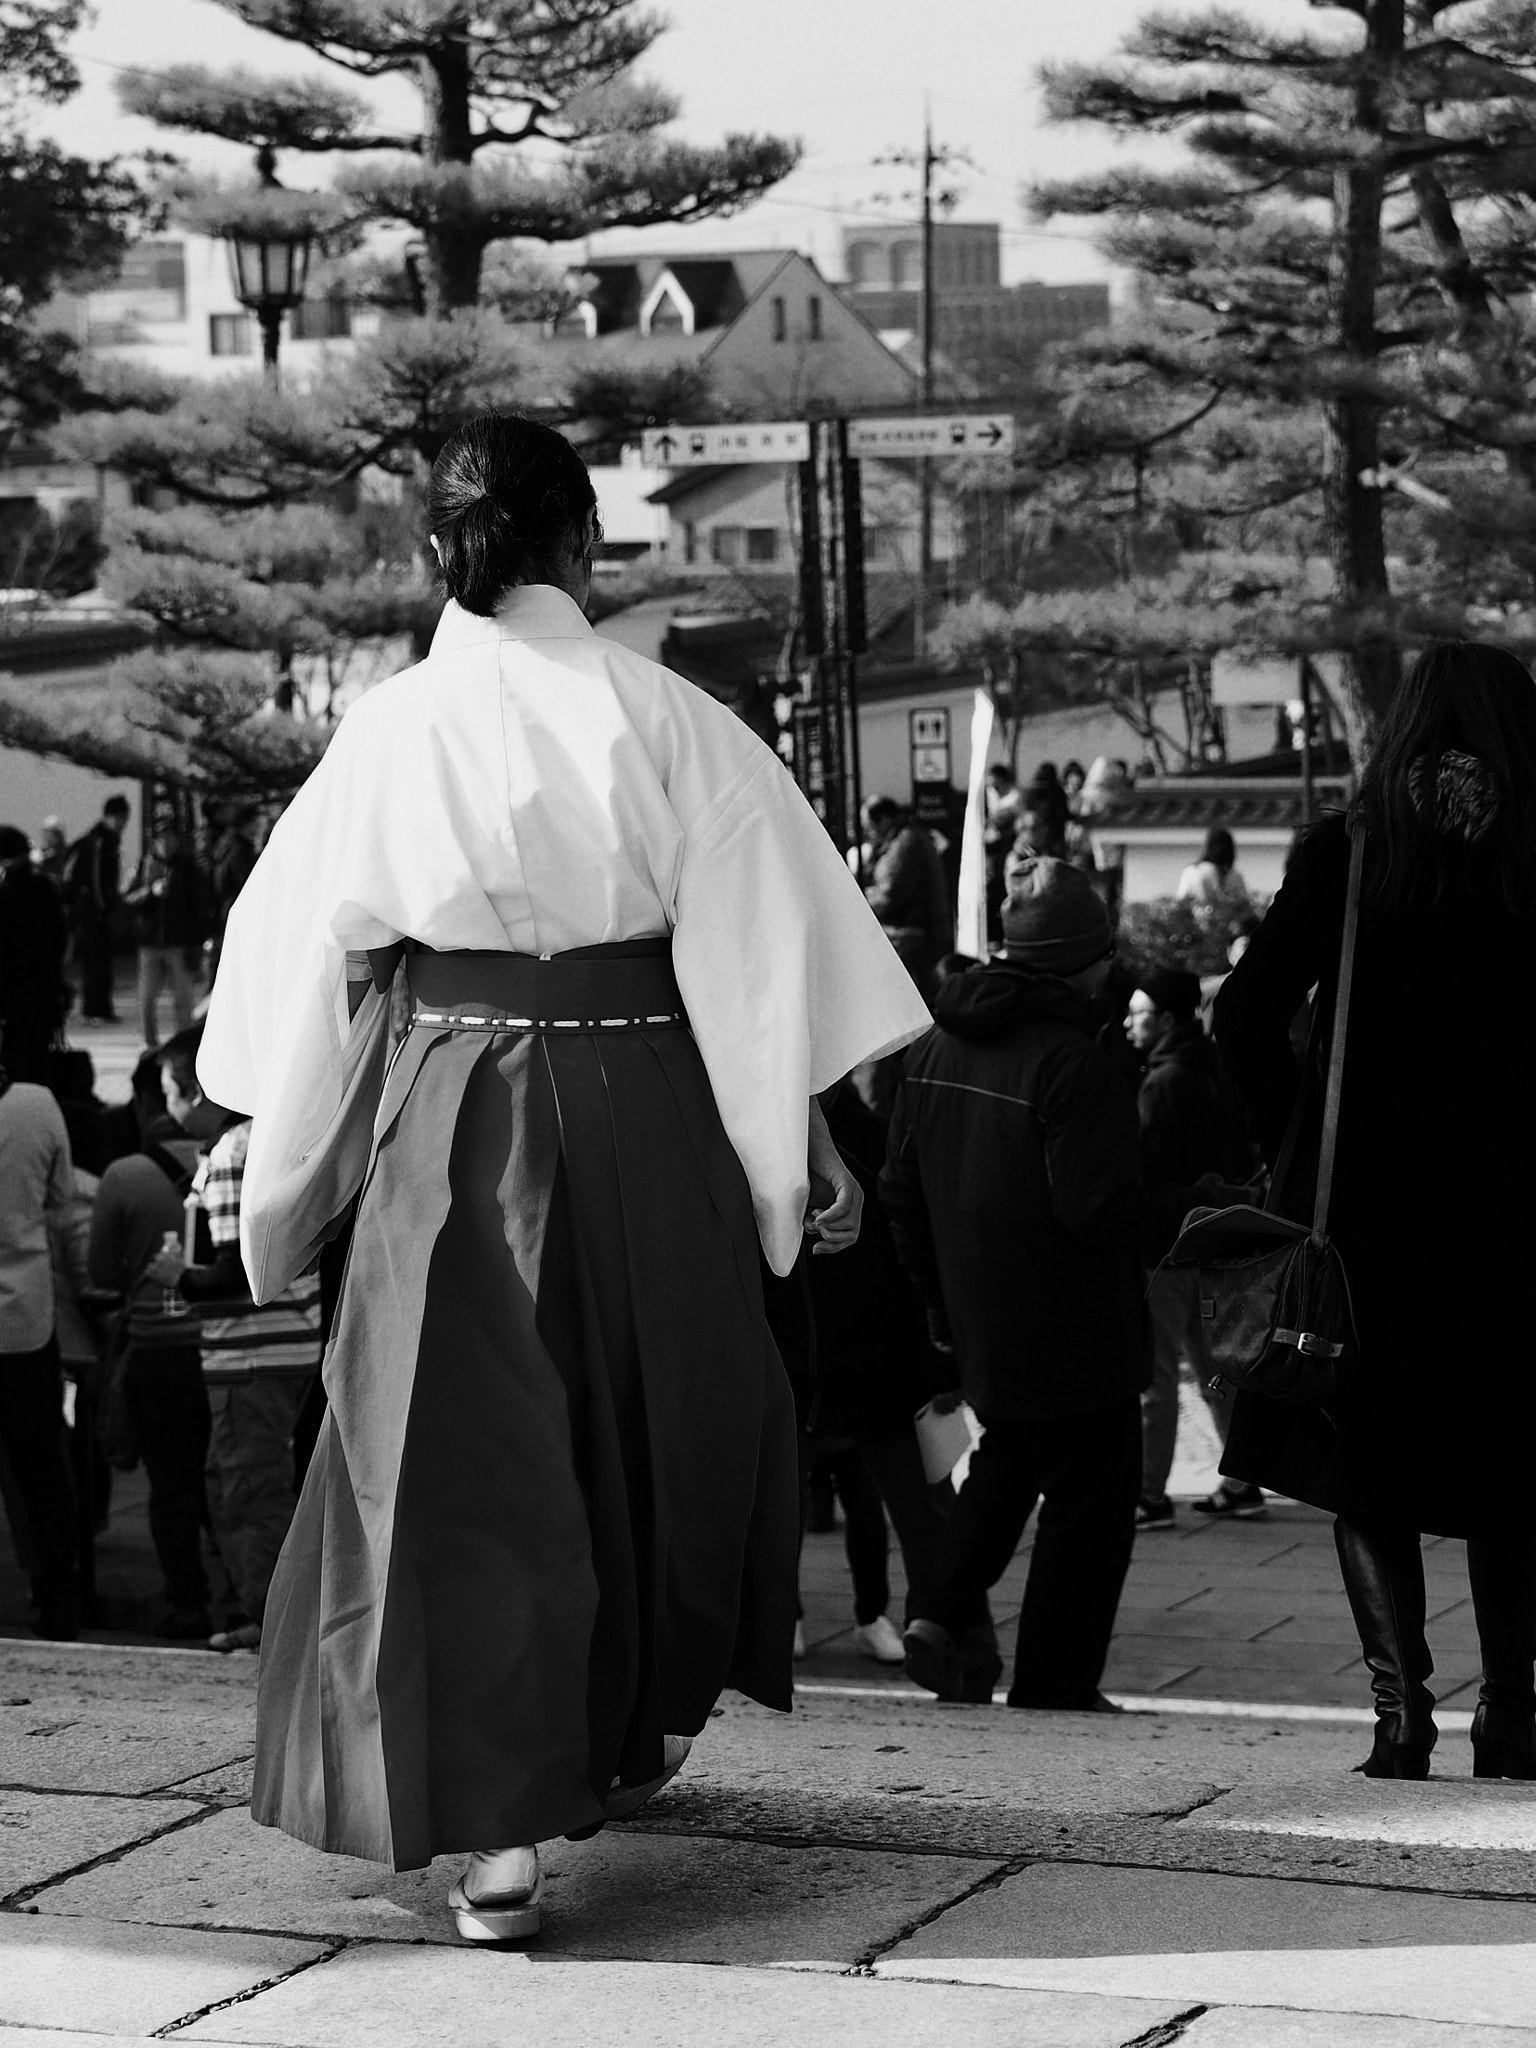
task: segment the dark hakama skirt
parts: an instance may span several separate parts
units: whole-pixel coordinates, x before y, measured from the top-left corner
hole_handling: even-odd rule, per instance
[[[330,1404],[265,1611],[253,1815],[318,1847],[414,1869],[438,1854],[531,1843],[599,1822],[608,1786],[659,1774],[664,1733],[697,1734],[727,1684],[772,1708],[790,1708],[797,1534],[796,1446],[790,1393],[764,1321],[752,1201],[684,1016],[664,939],[555,955],[412,954],[412,1024],[387,1078],[324,1376]]]

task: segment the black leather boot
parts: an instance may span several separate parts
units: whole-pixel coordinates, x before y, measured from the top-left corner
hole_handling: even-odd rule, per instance
[[[1536,1552],[1526,1540],[1472,1539],[1467,1542],[1467,1562],[1482,1663],[1482,1680],[1471,1732],[1474,1777],[1536,1780]]]
[[[1377,1716],[1375,1738],[1370,1756],[1356,1768],[1370,1778],[1427,1779],[1436,1732],[1432,1716],[1434,1701],[1426,1682],[1434,1668],[1425,1635],[1426,1597],[1419,1535],[1414,1531],[1363,1527],[1340,1519],[1335,1522],[1335,1539],[1344,1585],[1371,1677]]]

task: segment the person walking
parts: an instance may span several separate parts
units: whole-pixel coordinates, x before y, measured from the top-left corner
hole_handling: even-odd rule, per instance
[[[325,1374],[329,1403],[263,1621],[253,1813],[317,1846],[413,1869],[440,1853],[474,1851],[450,1901],[464,1939],[507,1939],[536,1931],[543,1894],[535,1843],[631,1812],[678,1769],[726,1683],[773,1708],[790,1707],[799,1493],[792,1402],[764,1323],[757,1247],[786,1274],[809,1227],[822,1253],[854,1239],[860,1200],[812,1097],[847,1070],[916,1036],[927,1014],[837,851],[777,757],[730,711],[668,671],[592,634],[583,611],[601,531],[586,466],[559,433],[515,416],[485,415],[453,433],[434,465],[427,499],[449,599],[427,661],[359,697],[271,836],[230,915],[197,1065],[206,1096],[253,1118],[241,1200],[241,1245],[256,1301],[290,1283],[362,1187]],[[403,969],[411,1026],[383,1082],[382,989]]]
[[[88,1021],[115,1022],[113,979],[114,915],[121,897],[121,842],[131,810],[127,798],[116,793],[105,801],[100,818],[70,850],[66,871],[66,902],[73,939],[74,958],[80,974],[82,1016]]]
[[[295,1428],[320,1362],[320,1280],[312,1271],[258,1306],[251,1300],[239,1253],[239,1221],[251,1123],[208,1100],[197,1083],[195,1061],[203,1027],[195,1025],[160,1047],[159,1060],[169,1114],[206,1148],[192,1185],[207,1224],[211,1258],[189,1262],[181,1235],[168,1236],[147,1277],[160,1287],[177,1288],[200,1312],[201,1361],[211,1423],[204,1475],[211,1527],[241,1608],[240,1616],[210,1636],[210,1647],[221,1652],[259,1648],[269,1587],[295,1508]]]
[[[176,1034],[185,1032],[192,1025],[203,942],[212,929],[208,886],[201,867],[183,833],[172,825],[157,826],[149,849],[124,899],[134,913],[137,943],[137,993],[141,1035],[146,1048],[160,1044],[159,1006],[162,993],[169,992]]]
[[[863,816],[872,854],[870,881],[865,889],[866,899],[921,994],[926,998],[931,991],[934,967],[952,945],[954,930],[941,861],[931,834],[891,797],[877,796],[864,803]]]
[[[927,1605],[937,1578],[947,1515],[926,1479],[913,1421],[920,1408],[958,1383],[954,1357],[939,1350],[930,1338],[924,1306],[900,1262],[888,1223],[875,1196],[885,1151],[886,1129],[846,1079],[821,1100],[829,1131],[867,1198],[859,1240],[843,1258],[811,1261],[808,1275],[816,1335],[816,1372],[808,1419],[813,1437],[832,1439],[831,1473],[845,1512],[847,1552],[855,1599],[854,1647],[877,1662],[902,1662],[902,1638],[889,1618],[887,1514],[899,1546],[906,1583],[905,1622]]]
[[[204,1474],[212,1419],[201,1367],[200,1322],[178,1290],[150,1273],[168,1233],[179,1238],[199,1158],[198,1143],[163,1109],[151,1112],[136,1073],[135,1099],[146,1111],[140,1148],[108,1164],[97,1187],[86,1262],[92,1288],[123,1298],[122,1402],[149,1483],[148,1527],[163,1581],[165,1604],[154,1631],[167,1641],[207,1641],[213,1629],[203,1537],[209,1522]]]
[[[57,1338],[50,1226],[63,1223],[73,1198],[72,1162],[63,1115],[47,1087],[11,1079],[0,1066],[0,1456],[7,1468],[7,1507],[19,1506],[23,1520],[16,1545],[31,1573],[35,1633],[47,1639],[71,1640],[79,1634],[75,1498],[65,1436],[64,1389]]]
[[[1224,1177],[1235,1170],[1230,1094],[1214,1047],[1197,1019],[1202,990],[1198,977],[1185,969],[1158,967],[1145,970],[1131,996],[1125,1020],[1126,1037],[1145,1061],[1137,1095],[1143,1181],[1151,1188],[1167,1183],[1192,1186],[1207,1174]],[[1212,1389],[1201,1330],[1196,1270],[1160,1264],[1173,1239],[1150,1244],[1146,1299],[1152,1327],[1152,1383],[1142,1397],[1143,1447],[1142,1483],[1136,1518],[1138,1530],[1173,1528],[1176,1512],[1166,1490],[1177,1442],[1181,1365],[1189,1364],[1224,1443],[1230,1404]],[[1267,1513],[1261,1490],[1225,1482],[1215,1492],[1193,1503],[1200,1514],[1254,1519]]]
[[[24,832],[12,825],[0,825],[0,1054],[13,1081],[49,1085],[51,1051],[69,1002],[64,968],[67,934],[62,898],[54,881],[32,860],[30,844]]]
[[[906,1058],[879,1189],[903,1261],[957,1358],[962,1388],[985,1430],[947,1524],[937,1585],[919,1606],[905,1634],[909,1675],[942,1698],[987,1698],[1002,1667],[995,1651],[965,1652],[986,1614],[986,1593],[1007,1568],[1037,1501],[1042,1503],[1019,1627],[1010,1706],[1094,1709],[1133,1538],[1141,1465],[1141,1395],[1150,1375],[1139,1249],[1145,1222],[1135,1101],[1129,1084],[1089,1035],[1089,1000],[1108,972],[1115,942],[1104,904],[1086,874],[1049,857],[1015,867],[1003,913],[1003,955],[947,982],[936,1000],[936,1027]]]
[[[1424,1778],[1436,1738],[1420,1535],[1464,1538],[1483,1670],[1472,1730],[1475,1774],[1536,1778],[1536,1534],[1530,1503],[1530,1447],[1536,1440],[1536,1387],[1525,1323],[1536,1192],[1527,1157],[1536,1128],[1536,1073],[1530,1057],[1529,985],[1522,970],[1536,943],[1536,683],[1516,657],[1490,644],[1441,642],[1420,655],[1387,710],[1351,813],[1324,818],[1302,843],[1273,904],[1215,1001],[1216,1036],[1269,1160],[1275,1161],[1301,1083],[1288,1032],[1294,1012],[1316,985],[1325,1042],[1336,999],[1351,835],[1364,832],[1364,863],[1329,1228],[1347,1271],[1360,1340],[1358,1375],[1335,1417],[1238,1393],[1222,1470],[1332,1512],[1342,1577],[1371,1677],[1377,1720],[1366,1775]],[[1322,1099],[1315,1072],[1308,1081],[1300,1157],[1317,1159]],[[1313,1198],[1304,1174],[1282,1194],[1286,1214],[1310,1220]]]

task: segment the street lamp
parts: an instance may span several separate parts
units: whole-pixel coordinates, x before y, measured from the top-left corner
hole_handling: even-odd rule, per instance
[[[269,375],[276,376],[282,316],[303,301],[315,236],[311,217],[297,210],[286,223],[279,205],[274,204],[269,211],[254,215],[226,229],[232,287],[239,304],[254,315],[261,329],[263,364]],[[256,157],[261,191],[282,191],[275,174],[275,153],[265,146]]]

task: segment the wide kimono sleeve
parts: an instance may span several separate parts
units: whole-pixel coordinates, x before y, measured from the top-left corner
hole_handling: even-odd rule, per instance
[[[825,830],[779,760],[765,752],[686,832],[677,891],[672,960],[725,1129],[747,1173],[764,1251],[775,1273],[787,1274],[799,1250],[807,1190],[808,1099],[860,1064],[908,1044],[931,1024],[926,1008]]]
[[[367,1106],[357,1102],[359,1051],[366,1049],[372,1067],[381,1043],[377,1002],[349,1021],[346,987],[346,952],[388,946],[402,935],[387,849],[378,842],[390,809],[370,722],[353,711],[342,721],[327,752],[277,823],[230,913],[197,1061],[200,1083],[209,1099],[254,1118],[241,1212],[241,1244],[255,1299],[267,1300],[289,1283],[314,1251],[283,1224],[300,1216],[324,1146],[346,1110],[368,1124]]]

